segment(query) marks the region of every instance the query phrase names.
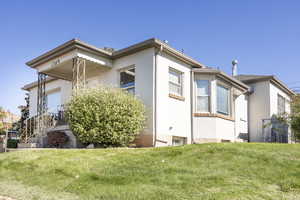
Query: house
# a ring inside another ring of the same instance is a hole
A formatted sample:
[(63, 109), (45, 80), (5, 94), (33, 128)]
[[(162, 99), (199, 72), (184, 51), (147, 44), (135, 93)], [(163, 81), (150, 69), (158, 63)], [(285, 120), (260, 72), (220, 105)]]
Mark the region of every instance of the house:
[(249, 97), (248, 105), (249, 117), (249, 140), (252, 142), (291, 142), (292, 137), (290, 128), (286, 125), (278, 122), (275, 118), (271, 119), (273, 115), (278, 115), (291, 112), (290, 105), (291, 99), (296, 94), (283, 83), (279, 79), (272, 75), (238, 75), (234, 77), (236, 78), (249, 86), (251, 90)]
[(1, 119), (2, 124), (3, 122), (4, 127), (8, 129), (12, 128), (14, 123), (18, 121), (20, 118), (21, 117), (13, 113), (8, 110), (4, 110), (4, 117), (5, 118)]
[[(99, 84), (103, 84), (122, 88), (138, 96), (148, 108), (146, 129), (139, 135), (135, 142), (139, 146), (158, 146), (175, 145), (206, 142), (228, 142), (243, 141), (248, 139), (248, 102), (251, 97), (250, 86), (238, 79), (219, 70), (208, 67), (175, 49), (166, 43), (157, 39), (150, 39), (119, 50), (115, 50), (111, 48), (98, 48), (83, 42), (77, 39), (73, 39), (26, 63), (29, 66), (38, 72), (38, 81), (24, 86), (23, 89), (29, 91), (30, 102), (29, 103), (30, 119), (39, 119), (45, 113), (61, 113), (57, 116), (63, 116), (63, 105), (67, 104), (73, 92), (83, 87), (93, 87)], [(76, 147), (77, 143), (67, 124), (57, 124), (49, 123), (52, 125), (46, 127), (42, 126), (35, 127), (29, 133), (36, 132), (34, 141), (43, 146), (45, 133), (54, 130), (64, 130), (72, 139), (69, 147)]]

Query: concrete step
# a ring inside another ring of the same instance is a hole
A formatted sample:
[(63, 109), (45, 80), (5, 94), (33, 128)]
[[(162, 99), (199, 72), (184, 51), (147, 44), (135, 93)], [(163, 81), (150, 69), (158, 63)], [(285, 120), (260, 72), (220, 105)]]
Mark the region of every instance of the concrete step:
[(7, 152), (11, 152), (24, 151), (28, 151), (35, 150), (33, 151), (40, 150), (52, 150), (55, 148), (9, 148), (8, 147)]
[(38, 143), (19, 143), (18, 146), (18, 148), (37, 148), (38, 147)]

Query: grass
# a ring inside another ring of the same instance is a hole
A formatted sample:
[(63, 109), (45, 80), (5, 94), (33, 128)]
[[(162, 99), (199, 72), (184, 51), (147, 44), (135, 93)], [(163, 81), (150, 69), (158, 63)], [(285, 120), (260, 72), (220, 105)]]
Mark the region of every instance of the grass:
[(190, 145), (178, 147), (173, 147), (137, 149), (61, 150), (26, 151), (0, 154), (0, 195), (13, 197), (17, 199), (32, 200), (48, 200), (52, 199), (67, 200), (92, 200), (96, 199), (115, 200), (153, 199), (158, 200), (170, 199), (174, 200), (195, 199), (219, 200), (282, 199), (300, 199), (300, 145), (276, 144), (235, 144), (226, 143), (222, 144), (212, 144)]

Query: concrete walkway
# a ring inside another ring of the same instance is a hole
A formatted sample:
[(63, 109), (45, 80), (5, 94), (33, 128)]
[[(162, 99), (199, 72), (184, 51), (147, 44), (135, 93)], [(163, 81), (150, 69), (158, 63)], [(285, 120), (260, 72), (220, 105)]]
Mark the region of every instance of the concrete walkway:
[(0, 200), (14, 200), (14, 199), (7, 197), (0, 196)]

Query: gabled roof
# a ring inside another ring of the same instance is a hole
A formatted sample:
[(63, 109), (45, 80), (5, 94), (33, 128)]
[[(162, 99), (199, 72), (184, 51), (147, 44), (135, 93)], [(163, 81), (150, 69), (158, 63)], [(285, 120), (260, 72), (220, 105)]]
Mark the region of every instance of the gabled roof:
[(235, 78), (245, 83), (246, 84), (257, 83), (255, 82), (269, 81), (281, 89), (288, 94), (293, 96), (297, 94), (293, 91), (286, 85), (275, 76), (273, 75), (247, 75), (241, 74), (243, 75), (239, 75), (235, 76)]
[[(38, 81), (37, 81), (30, 83), (21, 88), (21, 89), (29, 91), (31, 89), (38, 86)], [(57, 80), (57, 78), (55, 78), (48, 76), (46, 79), (46, 83), (48, 83), (52, 81)]]
[(239, 80), (219, 70), (211, 68), (206, 68), (198, 69), (194, 68), (193, 71), (194, 72), (204, 73), (209, 74), (215, 74), (220, 77), (228, 81), (232, 84), (244, 91), (247, 92), (249, 91), (250, 87)]
[(92, 45), (86, 43), (77, 39), (73, 39), (37, 57), (26, 63), (30, 67), (34, 68), (41, 64), (75, 49), (79, 49), (87, 51), (94, 54), (106, 57), (106, 58), (115, 59), (132, 54), (145, 49), (153, 47), (160, 49), (164, 52), (170, 55), (174, 56), (180, 60), (193, 66), (202, 68), (206, 66), (204, 65), (172, 47), (166, 43), (159, 40), (160, 39), (152, 38), (133, 45), (119, 50), (113, 51), (108, 51), (104, 49), (98, 48)]

